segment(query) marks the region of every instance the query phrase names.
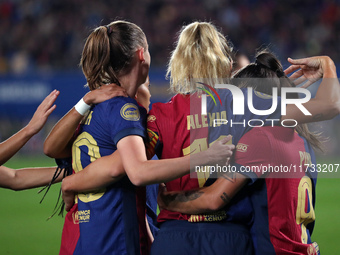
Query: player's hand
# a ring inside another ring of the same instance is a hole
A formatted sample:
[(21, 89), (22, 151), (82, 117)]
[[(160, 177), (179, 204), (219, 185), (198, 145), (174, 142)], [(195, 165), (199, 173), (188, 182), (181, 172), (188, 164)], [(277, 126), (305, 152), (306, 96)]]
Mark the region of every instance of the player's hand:
[(315, 57), (306, 58), (298, 59), (294, 59), (288, 58), (288, 61), (292, 64), (284, 71), (286, 75), (292, 74), (289, 78), (293, 81), (295, 85), (299, 85), (304, 82), (306, 83), (301, 88), (306, 88), (320, 79), (323, 78), (325, 69), (335, 65), (332, 59), (327, 56), (317, 56)]
[(97, 104), (105, 101), (118, 96), (122, 96), (126, 97), (128, 96), (125, 89), (117, 85), (113, 84), (109, 84), (107, 85), (103, 85), (97, 89), (89, 92), (83, 97), (84, 102), (89, 105), (93, 104)]
[(49, 115), (55, 110), (56, 106), (57, 105), (53, 105), (55, 101), (60, 93), (59, 91), (55, 90), (54, 90), (46, 97), (38, 107), (29, 123), (28, 122), (27, 129), (30, 135), (33, 135), (39, 132), (42, 128), (46, 122)]
[(62, 198), (65, 204), (65, 209), (67, 212), (70, 211), (74, 204), (75, 198), (75, 193), (70, 191), (66, 191), (62, 190)]
[(206, 155), (210, 164), (217, 164), (226, 165), (233, 153), (234, 148), (235, 150), (235, 145), (232, 144), (228, 141), (231, 141), (232, 137), (233, 136), (229, 135), (228, 136), (220, 140), (213, 143), (206, 152)]

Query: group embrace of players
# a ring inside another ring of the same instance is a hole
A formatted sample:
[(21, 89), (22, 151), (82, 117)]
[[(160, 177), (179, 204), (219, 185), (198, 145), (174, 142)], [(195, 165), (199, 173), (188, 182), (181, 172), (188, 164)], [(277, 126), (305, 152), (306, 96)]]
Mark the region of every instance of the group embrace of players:
[[(257, 53), (256, 60), (237, 71), (233, 71), (233, 52), (227, 40), (210, 22), (195, 22), (183, 27), (169, 62), (167, 75), (170, 79), (170, 89), (177, 94), (166, 103), (154, 103), (149, 113), (150, 95), (148, 88), (148, 76), (151, 60), (146, 36), (138, 25), (124, 21), (115, 21), (105, 26), (101, 26), (93, 30), (86, 41), (80, 63), (90, 90), (55, 126), (45, 140), (44, 151), (48, 156), (59, 159), (72, 158), (73, 174), (63, 179), (62, 187), (67, 213), (63, 230), (60, 254), (258, 254), (319, 254), (319, 247), (311, 238), (315, 217), (314, 211), (316, 174), (308, 170), (285, 176), (276, 173), (246, 172), (236, 171), (210, 175), (206, 172), (189, 171), (197, 166), (230, 164), (237, 168), (265, 165), (298, 165), (315, 164), (313, 148), (322, 149), (318, 136), (309, 131), (305, 123), (332, 119), (340, 113), (340, 88), (334, 63), (329, 57), (321, 56), (293, 60), (288, 58), (291, 66), (284, 71), (280, 62), (272, 53), (265, 51)], [(255, 115), (245, 103), (243, 116), (233, 114), (234, 106), (232, 92), (226, 89), (217, 90), (222, 103), (217, 105), (211, 97), (207, 98), (208, 114), (223, 114), (227, 120), (236, 123), (241, 119), (259, 119), (296, 120), (299, 124), (294, 128), (278, 126), (259, 127), (218, 125), (214, 127), (205, 124), (206, 117), (201, 114), (201, 84), (232, 84), (239, 87), (244, 94), (252, 97), (254, 108), (260, 110), (270, 109), (272, 105), (271, 94), (273, 88), (295, 87), (305, 81), (305, 87), (323, 78), (315, 97), (302, 105), (312, 114), (307, 116), (295, 105), (287, 105), (286, 115), (281, 114), (279, 96), (277, 109), (267, 115)], [(20, 149), (30, 137), (39, 131), (54, 108), (53, 104), (60, 92), (54, 91), (40, 105), (28, 126), (1, 144), (1, 165)], [(24, 189), (43, 185), (49, 182), (56, 168), (15, 170), (0, 166), (0, 183), (3, 187)], [(161, 184), (158, 195), (159, 213), (157, 217), (157, 226), (146, 220), (147, 205), (157, 203), (147, 195), (152, 184)], [(190, 116), (202, 120), (202, 124), (191, 129)], [(160, 160), (150, 160), (156, 154)]]

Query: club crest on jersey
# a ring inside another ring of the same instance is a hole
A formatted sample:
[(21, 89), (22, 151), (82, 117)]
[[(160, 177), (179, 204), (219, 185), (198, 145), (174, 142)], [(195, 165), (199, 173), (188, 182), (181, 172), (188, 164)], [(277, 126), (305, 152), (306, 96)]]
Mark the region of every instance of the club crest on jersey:
[(149, 115), (147, 119), (147, 122), (154, 122), (156, 119), (157, 118), (153, 115)]
[(78, 211), (74, 212), (72, 214), (73, 223), (75, 224), (79, 224), (79, 216)]
[(138, 121), (140, 119), (140, 115), (139, 110), (137, 106), (131, 103), (127, 103), (122, 107), (120, 111), (120, 115), (126, 120), (131, 121)]

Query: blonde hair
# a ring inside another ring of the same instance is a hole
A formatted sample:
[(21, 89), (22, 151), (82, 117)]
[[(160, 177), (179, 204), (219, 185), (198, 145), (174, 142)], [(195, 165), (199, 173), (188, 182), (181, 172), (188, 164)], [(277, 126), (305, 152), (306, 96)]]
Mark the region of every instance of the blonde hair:
[(216, 28), (213, 24), (206, 22), (195, 22), (183, 27), (180, 33), (176, 47), (172, 54), (169, 62), (166, 76), (170, 79), (170, 88), (172, 92), (185, 94), (195, 92), (197, 89), (197, 81), (205, 82), (212, 86), (225, 83), (231, 77), (232, 62), (231, 53), (232, 49), (225, 38)]
[(144, 33), (141, 28), (134, 24), (126, 21), (122, 21), (118, 20), (113, 22), (106, 26), (101, 26), (97, 28), (90, 34), (85, 43), (80, 63), (84, 74), (87, 80), (87, 84), (91, 91), (106, 83), (115, 83), (120, 85), (119, 76), (129, 71), (134, 54), (139, 47), (147, 47), (146, 38)]

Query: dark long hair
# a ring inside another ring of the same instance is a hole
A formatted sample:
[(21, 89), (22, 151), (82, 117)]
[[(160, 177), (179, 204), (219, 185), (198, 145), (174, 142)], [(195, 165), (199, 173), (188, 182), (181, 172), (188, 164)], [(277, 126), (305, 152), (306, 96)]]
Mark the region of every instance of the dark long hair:
[[(260, 92), (270, 95), (272, 95), (272, 88), (274, 87), (278, 88), (278, 94), (280, 97), (280, 92), (282, 87), (295, 87), (295, 85), (284, 73), (283, 68), (280, 62), (275, 55), (267, 50), (262, 50), (256, 54), (256, 58), (255, 62), (248, 65), (236, 72), (233, 77), (232, 84), (233, 84), (239, 87), (251, 87)], [(307, 124), (298, 124), (295, 130), (311, 144), (313, 148), (323, 151), (323, 146), (321, 140), (321, 134), (312, 132), (309, 130)], [(299, 97), (297, 93), (289, 93), (286, 97), (293, 98), (297, 98)]]

